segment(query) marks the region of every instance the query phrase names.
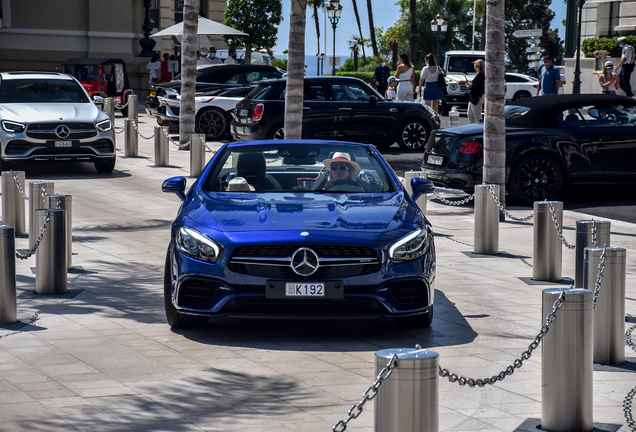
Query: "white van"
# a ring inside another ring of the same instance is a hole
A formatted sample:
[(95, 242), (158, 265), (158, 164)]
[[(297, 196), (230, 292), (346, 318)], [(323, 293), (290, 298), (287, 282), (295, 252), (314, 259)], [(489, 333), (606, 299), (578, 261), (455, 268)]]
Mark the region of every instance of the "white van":
[[(251, 64), (256, 65), (272, 65), (271, 59), (269, 55), (264, 53), (252, 51), (251, 56)], [(217, 50), (216, 57), (221, 59), (223, 62), (228, 56), (228, 49)], [(245, 54), (245, 50), (237, 50), (237, 63), (242, 64)]]

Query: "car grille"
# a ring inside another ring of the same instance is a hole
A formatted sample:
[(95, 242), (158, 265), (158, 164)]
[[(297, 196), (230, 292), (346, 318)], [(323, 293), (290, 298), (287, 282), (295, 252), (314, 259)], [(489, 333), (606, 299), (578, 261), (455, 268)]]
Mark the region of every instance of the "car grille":
[[(243, 246), (236, 249), (229, 260), (229, 269), (237, 273), (274, 279), (295, 280), (320, 280), (337, 279), (364, 275), (380, 271), (380, 263), (376, 253), (372, 248), (355, 246), (335, 246), (279, 245), (277, 246)], [(292, 269), (291, 264), (292, 254), (301, 247), (308, 248), (316, 252), (320, 261), (318, 268), (314, 273), (308, 276), (300, 276)]]
[(70, 135), (63, 139), (68, 140), (79, 140), (93, 137), (97, 135), (97, 131), (92, 123), (36, 123), (28, 126), (27, 132), (27, 136), (34, 139), (49, 140), (60, 140), (55, 131), (58, 126), (65, 125), (70, 129)]
[[(57, 154), (90, 155), (114, 152), (114, 145), (112, 141), (108, 139), (100, 139), (86, 144), (79, 148), (64, 147), (56, 148), (49, 145), (37, 144), (24, 140), (13, 140), (8, 143), (5, 149), (5, 155), (22, 155), (28, 153), (31, 149), (36, 148), (30, 154), (30, 156)], [(88, 148), (89, 146), (95, 149)]]

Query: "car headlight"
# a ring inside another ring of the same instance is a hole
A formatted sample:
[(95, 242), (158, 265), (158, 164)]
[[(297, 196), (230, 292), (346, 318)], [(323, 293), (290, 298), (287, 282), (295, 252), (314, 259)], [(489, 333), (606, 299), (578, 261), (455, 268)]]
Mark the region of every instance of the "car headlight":
[(453, 83), (449, 84), (449, 87), (451, 91), (456, 91), (458, 87), (458, 84), (456, 83)]
[(396, 241), (389, 247), (389, 258), (395, 262), (402, 262), (419, 258), (427, 252), (430, 242), (431, 237), (429, 231), (426, 227), (422, 227), (410, 232), (410, 233)]
[(4, 131), (12, 133), (20, 133), (24, 132), (25, 128), (25, 125), (20, 123), (15, 122), (6, 120), (2, 120), (1, 124)]
[(112, 124), (110, 120), (105, 120), (96, 124), (96, 127), (99, 131), (104, 132), (108, 131), (112, 129)]
[(182, 226), (177, 233), (176, 242), (177, 248), (184, 254), (196, 259), (209, 262), (216, 262), (220, 255), (222, 246), (217, 243), (198, 231), (190, 227)]

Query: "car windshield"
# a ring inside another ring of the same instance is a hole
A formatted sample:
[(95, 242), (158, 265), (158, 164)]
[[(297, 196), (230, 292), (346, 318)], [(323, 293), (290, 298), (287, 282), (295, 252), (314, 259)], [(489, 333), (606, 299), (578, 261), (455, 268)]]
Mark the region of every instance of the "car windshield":
[(475, 56), (467, 55), (462, 55), (460, 56), (451, 56), (448, 61), (448, 69), (447, 73), (475, 73), (474, 62), (479, 59), (483, 60), (485, 56), (473, 55)]
[(311, 192), (326, 193), (335, 192), (374, 193), (394, 192), (396, 187), (382, 163), (369, 148), (347, 145), (311, 143), (303, 144), (278, 143), (274, 141), (268, 145), (228, 147), (217, 159), (213, 168), (203, 182), (202, 189), (213, 192)]
[(514, 124), (525, 115), (531, 111), (529, 107), (513, 105), (507, 105), (505, 108), (505, 115), (506, 123)]
[(8, 80), (3, 80), (0, 85), (0, 103), (88, 103), (89, 100), (80, 85), (74, 81), (57, 79), (10, 79)]

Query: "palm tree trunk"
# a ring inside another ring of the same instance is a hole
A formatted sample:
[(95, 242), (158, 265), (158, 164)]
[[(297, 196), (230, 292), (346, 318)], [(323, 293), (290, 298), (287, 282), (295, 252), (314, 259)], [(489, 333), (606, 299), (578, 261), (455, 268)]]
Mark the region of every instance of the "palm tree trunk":
[(409, 54), (411, 63), (415, 65), (416, 47), (417, 28), (416, 15), (416, 0), (410, 0), (410, 37), (409, 35), (410, 52)]
[[(356, 0), (352, 0), (352, 3), (360, 35), (361, 40), (365, 40), (364, 39), (362, 32), (361, 22), (359, 14)], [(363, 61), (363, 65), (366, 65), (366, 57), (364, 43), (362, 43), (362, 48), (363, 58), (362, 63)]]
[(504, 63), (505, 59), (504, 30), (504, 6), (505, 0), (490, 0), (487, 9), (486, 31), (487, 37), (486, 41), (485, 68), (485, 98), (484, 147), (483, 180), (484, 184), (494, 184), (500, 186), (500, 201), (505, 205), (505, 166), (506, 160), (505, 119), (504, 115), (505, 97), (504, 79), (505, 75)]
[(373, 17), (372, 4), (371, 0), (367, 0), (367, 6), (369, 19), (370, 33), (370, 37), (372, 45), (373, 52), (374, 58), (378, 58), (379, 57), (377, 44), (374, 26)]
[(181, 58), (181, 87), (179, 148), (184, 150), (189, 148), (190, 135), (195, 132), (195, 101), (196, 79), (196, 69), (197, 63), (196, 52), (198, 48), (198, 17), (200, 0), (185, 0), (183, 12), (183, 21), (184, 25), (183, 32)]
[(291, 0), (288, 61), (285, 103), (285, 118), (284, 122), (286, 139), (302, 139), (303, 102), (304, 78), (305, 38), (306, 12), (307, 0)]
[(251, 55), (252, 47), (251, 40), (250, 42), (249, 40), (245, 42), (245, 49), (244, 64), (251, 64)]
[(313, 11), (313, 16), (315, 24), (316, 29), (317, 41), (317, 57), (316, 55), (317, 61), (317, 76), (320, 76), (320, 56), (319, 58), (320, 52), (320, 25), (318, 13), (318, 1), (312, 1)]

